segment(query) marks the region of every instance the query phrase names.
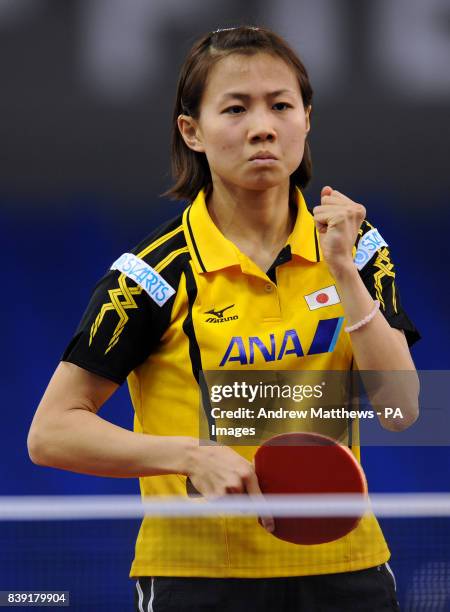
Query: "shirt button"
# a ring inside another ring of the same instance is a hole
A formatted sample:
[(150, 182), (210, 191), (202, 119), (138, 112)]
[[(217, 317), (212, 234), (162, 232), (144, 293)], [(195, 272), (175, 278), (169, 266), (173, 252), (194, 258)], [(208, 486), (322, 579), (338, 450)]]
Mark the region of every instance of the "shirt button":
[(273, 291), (273, 287), (270, 283), (266, 283), (264, 288), (267, 293), (271, 293)]

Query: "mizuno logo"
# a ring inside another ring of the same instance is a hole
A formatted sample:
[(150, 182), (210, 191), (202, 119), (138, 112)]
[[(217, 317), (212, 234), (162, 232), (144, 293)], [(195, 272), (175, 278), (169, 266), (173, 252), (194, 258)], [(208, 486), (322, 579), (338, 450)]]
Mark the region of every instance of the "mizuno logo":
[(224, 312), (234, 306), (234, 304), (221, 309), (223, 310), (215, 311), (214, 309), (210, 309), (212, 310), (206, 312), (205, 314), (211, 314), (215, 316), (220, 319), (222, 319), (224, 315)]
[(235, 315), (224, 317), (224, 312), (235, 306), (233, 304), (220, 310), (215, 310), (214, 308), (204, 313), (214, 315), (206, 319), (206, 322), (211, 323), (220, 323), (224, 322), (239, 319), (238, 315)]

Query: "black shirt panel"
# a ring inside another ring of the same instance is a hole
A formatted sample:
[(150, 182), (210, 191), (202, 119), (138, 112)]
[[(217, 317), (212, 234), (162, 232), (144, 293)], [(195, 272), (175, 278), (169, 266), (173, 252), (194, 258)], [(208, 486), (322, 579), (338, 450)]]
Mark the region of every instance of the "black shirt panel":
[(181, 225), (181, 216), (162, 226), (129, 252), (137, 256), (150, 247), (150, 251), (142, 256), (143, 261), (153, 269), (167, 258), (174, 258), (158, 273), (176, 292), (162, 305), (158, 304), (139, 284), (118, 270), (109, 270), (97, 284), (77, 329), (62, 356), (62, 361), (68, 361), (119, 384), (123, 383), (129, 373), (145, 360), (158, 344), (170, 321), (172, 309), (182, 272), (189, 260), (186, 244), (183, 231), (176, 231)]
[[(397, 329), (404, 330), (408, 345), (411, 346), (422, 337), (420, 333), (403, 308), (397, 283), (395, 266), (391, 258), (391, 250), (387, 247), (383, 246), (371, 257), (360, 271), (360, 275), (366, 287), (374, 300), (377, 299), (380, 301), (380, 309), (383, 314), (391, 326)], [(374, 228), (366, 219), (362, 224), (356, 244), (357, 248), (362, 235), (363, 236)]]

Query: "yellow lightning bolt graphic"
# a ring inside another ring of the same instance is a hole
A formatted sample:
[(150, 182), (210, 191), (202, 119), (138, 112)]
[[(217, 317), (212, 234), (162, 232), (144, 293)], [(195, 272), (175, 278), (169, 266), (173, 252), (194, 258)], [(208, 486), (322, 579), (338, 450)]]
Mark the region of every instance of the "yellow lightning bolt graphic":
[[(104, 354), (106, 354), (116, 345), (129, 317), (126, 311), (132, 309), (139, 308), (133, 297), (135, 295), (140, 295), (144, 289), (141, 286), (129, 287), (126, 282), (126, 275), (122, 274), (118, 277), (119, 288), (107, 290), (111, 301), (103, 304), (94, 322), (91, 327), (90, 333), (89, 346), (91, 346), (93, 340), (104, 318), (106, 312), (113, 310), (117, 313), (119, 320)], [(176, 258), (180, 254), (189, 252), (188, 247), (183, 247), (172, 252), (153, 269), (159, 273)]]
[[(395, 278), (395, 271), (393, 270), (394, 266), (390, 260), (388, 249), (384, 248), (379, 252), (374, 265), (379, 270), (374, 275), (376, 294), (377, 299), (379, 300), (385, 311), (385, 306), (382, 294), (382, 280), (386, 275)], [(393, 306), (396, 313), (397, 313), (397, 308), (395, 296), (395, 288), (393, 284)]]
[(119, 317), (119, 321), (115, 329), (112, 337), (105, 352), (106, 355), (117, 342), (122, 331), (129, 318), (126, 310), (138, 307), (132, 296), (140, 294), (143, 290), (141, 286), (132, 287), (128, 287), (126, 283), (126, 278), (124, 274), (119, 275), (119, 288), (108, 291), (111, 302), (104, 304), (91, 327), (89, 344), (90, 346), (107, 311), (111, 310), (115, 310)]

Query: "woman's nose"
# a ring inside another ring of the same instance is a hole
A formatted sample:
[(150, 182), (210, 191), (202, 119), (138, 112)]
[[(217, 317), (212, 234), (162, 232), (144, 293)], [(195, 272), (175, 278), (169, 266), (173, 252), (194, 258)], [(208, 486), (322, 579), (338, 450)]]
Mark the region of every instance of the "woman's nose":
[(261, 126), (252, 130), (249, 135), (250, 142), (256, 142), (268, 140), (268, 141), (272, 141), (276, 138), (276, 134), (274, 129), (267, 126)]

